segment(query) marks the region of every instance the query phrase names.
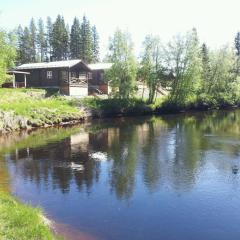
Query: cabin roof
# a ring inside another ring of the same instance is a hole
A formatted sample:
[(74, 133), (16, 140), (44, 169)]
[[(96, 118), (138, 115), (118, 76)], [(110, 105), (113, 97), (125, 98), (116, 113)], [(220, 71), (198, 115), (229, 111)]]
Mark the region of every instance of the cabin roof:
[(33, 69), (50, 68), (61, 68), (65, 67), (70, 68), (82, 62), (83, 64), (87, 66), (87, 65), (80, 60), (64, 60), (64, 61), (46, 62), (39, 63), (35, 63), (23, 64), (15, 68), (15, 70), (28, 69)]
[(13, 70), (9, 70), (8, 72), (7, 70), (7, 74), (23, 74), (28, 75), (31, 73), (29, 72), (17, 71)]
[(88, 64), (88, 67), (92, 70), (106, 70), (111, 68), (113, 64), (111, 63), (97, 63), (93, 64)]

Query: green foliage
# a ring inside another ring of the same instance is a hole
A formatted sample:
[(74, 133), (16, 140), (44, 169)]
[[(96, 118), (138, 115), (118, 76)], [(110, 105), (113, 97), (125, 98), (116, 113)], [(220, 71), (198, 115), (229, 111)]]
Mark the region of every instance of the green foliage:
[(56, 239), (52, 233), (49, 228), (44, 222), (42, 216), (41, 218), (42, 212), (38, 209), (34, 209), (28, 206), (21, 204), (8, 194), (0, 192), (0, 239), (25, 240), (37, 240), (35, 239), (44, 240), (50, 240)]
[(170, 101), (179, 105), (184, 105), (191, 98), (196, 94), (200, 86), (201, 72), (201, 59), (199, 43), (197, 36), (196, 30), (195, 29), (183, 36), (179, 35), (177, 36), (166, 46), (164, 54), (166, 62), (170, 72), (172, 72), (174, 76), (171, 87), (171, 92), (169, 100)]
[(0, 85), (7, 80), (7, 78), (6, 71), (10, 68), (14, 66), (14, 62), (16, 55), (15, 42), (14, 37), (12, 34), (8, 34), (5, 32), (0, 30)]
[(92, 30), (93, 36), (93, 57), (92, 62), (97, 63), (95, 62), (99, 62), (99, 36), (97, 31), (96, 26), (93, 26)]
[(31, 62), (36, 62), (38, 61), (37, 50), (37, 28), (35, 24), (35, 20), (32, 18), (30, 22), (29, 30), (30, 34), (30, 50)]
[(99, 36), (97, 32), (96, 25), (92, 27), (89, 20), (84, 16), (81, 24), (77, 17), (75, 17), (70, 30), (69, 26), (65, 22), (63, 16), (58, 15), (54, 23), (52, 23), (51, 17), (47, 17), (46, 24), (46, 28), (44, 25), (44, 21), (40, 18), (36, 27), (35, 20), (31, 19), (29, 27), (22, 28), (20, 25), (17, 30), (18, 44), (17, 49), (18, 55), (18, 59), (17, 57), (18, 64), (34, 62), (39, 62), (69, 59), (82, 59), (88, 63), (97, 62), (99, 61)]
[(71, 26), (70, 43), (70, 55), (72, 59), (77, 59), (81, 58), (81, 45), (80, 47), (81, 39), (81, 28), (79, 20), (75, 16), (73, 23), (72, 28)]
[(42, 62), (46, 60), (47, 56), (47, 42), (45, 30), (44, 23), (42, 19), (40, 18), (38, 22), (38, 29), (37, 40), (38, 48), (40, 55), (40, 61)]
[(88, 108), (94, 111), (97, 116), (110, 116), (125, 115), (129, 115), (133, 114), (135, 115), (148, 114), (152, 113), (155, 109), (157, 105), (151, 105), (145, 102), (144, 100), (136, 98), (126, 99), (112, 98), (114, 99), (100, 99), (92, 97), (87, 97), (81, 100), (75, 99), (74, 98), (71, 102), (72, 105), (75, 106)]
[(160, 48), (161, 50), (160, 42), (159, 38), (148, 35), (145, 39), (144, 43), (143, 44), (144, 48), (144, 52), (142, 58), (140, 66), (138, 73), (138, 76), (142, 82), (146, 83), (149, 89), (149, 102), (152, 103), (155, 99), (156, 93), (157, 95), (157, 90), (160, 86), (161, 85), (161, 81), (163, 78), (163, 67), (161, 62), (161, 57)]
[(93, 60), (93, 39), (91, 26), (89, 20), (87, 20), (86, 16), (84, 16), (82, 21), (81, 28), (81, 33), (80, 50), (80, 55), (81, 59), (87, 63), (91, 63)]
[(109, 49), (110, 53), (108, 57), (108, 61), (112, 62), (113, 64), (112, 68), (106, 73), (106, 77), (111, 85), (116, 96), (120, 98), (128, 98), (133, 95), (136, 88), (136, 80), (137, 68), (136, 61), (135, 57), (133, 53), (133, 44), (131, 40), (130, 35), (126, 32), (122, 32), (121, 30), (117, 30), (114, 35), (114, 36), (110, 41)]
[(52, 53), (55, 60), (60, 60), (67, 59), (68, 55), (68, 48), (69, 38), (67, 30), (64, 19), (62, 16), (58, 15), (56, 20), (54, 24), (53, 23), (52, 38)]
[(236, 35), (235, 40), (234, 38), (235, 42), (234, 40), (236, 52), (237, 57), (238, 56), (240, 56), (240, 33), (239, 31)]

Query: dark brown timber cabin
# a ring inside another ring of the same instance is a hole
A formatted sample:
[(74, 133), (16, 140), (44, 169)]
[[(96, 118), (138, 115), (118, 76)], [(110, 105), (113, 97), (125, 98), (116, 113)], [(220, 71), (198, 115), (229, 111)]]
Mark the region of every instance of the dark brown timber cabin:
[[(105, 63), (94, 64), (86, 65), (83, 61), (79, 60), (67, 60), (63, 61), (40, 63), (35, 63), (25, 64), (18, 66), (13, 70), (16, 71), (15, 78), (16, 83), (21, 82), (25, 82), (25, 87), (30, 88), (54, 88), (59, 89), (60, 93), (65, 95), (76, 96), (86, 96), (90, 94), (109, 94), (108, 85), (104, 80), (104, 71), (111, 67), (111, 64)], [(16, 72), (28, 72), (30, 75), (24, 75)]]

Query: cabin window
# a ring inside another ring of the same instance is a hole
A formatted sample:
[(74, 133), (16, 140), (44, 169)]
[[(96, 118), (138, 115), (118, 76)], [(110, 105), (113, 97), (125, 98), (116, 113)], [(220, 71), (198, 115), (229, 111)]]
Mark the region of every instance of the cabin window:
[(71, 76), (72, 78), (76, 78), (77, 76), (76, 72), (71, 72)]
[(104, 73), (102, 71), (100, 74), (100, 81), (103, 81), (104, 79)]
[(47, 71), (47, 79), (52, 79), (52, 71)]
[(92, 73), (88, 73), (88, 79), (92, 79)]

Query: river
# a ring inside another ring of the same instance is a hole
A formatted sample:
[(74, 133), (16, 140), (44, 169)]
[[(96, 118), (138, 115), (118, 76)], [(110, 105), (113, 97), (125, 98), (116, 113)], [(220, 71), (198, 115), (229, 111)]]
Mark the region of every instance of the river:
[(228, 240), (240, 239), (240, 179), (239, 175), (240, 159), (240, 110), (230, 110), (228, 111), (219, 111), (148, 117), (105, 119), (79, 126), (43, 129), (14, 133), (0, 137), (0, 189), (11, 192), (21, 200), (34, 206), (40, 206), (49, 218), (54, 220), (63, 233), (70, 239), (143, 240), (204, 240)]

